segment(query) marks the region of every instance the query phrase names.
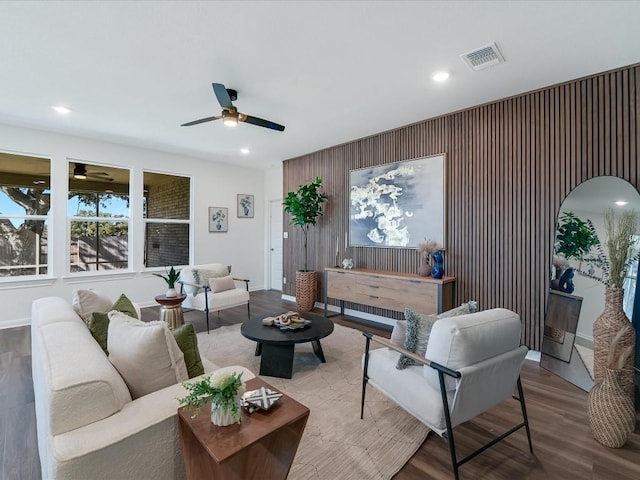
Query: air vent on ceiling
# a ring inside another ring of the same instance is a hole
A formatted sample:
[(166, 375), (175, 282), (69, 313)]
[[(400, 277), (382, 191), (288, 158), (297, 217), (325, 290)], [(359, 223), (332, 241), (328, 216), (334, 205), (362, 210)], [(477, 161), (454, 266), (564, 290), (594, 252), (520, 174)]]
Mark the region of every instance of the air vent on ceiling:
[(505, 61), (495, 43), (493, 43), (462, 55), (461, 58), (470, 69), (475, 71), (484, 69), (503, 62)]

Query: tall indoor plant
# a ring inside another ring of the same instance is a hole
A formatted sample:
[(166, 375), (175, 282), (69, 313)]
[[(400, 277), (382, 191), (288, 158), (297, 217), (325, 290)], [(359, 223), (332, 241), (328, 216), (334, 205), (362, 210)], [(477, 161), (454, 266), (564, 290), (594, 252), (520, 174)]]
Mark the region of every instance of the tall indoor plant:
[(315, 295), (317, 283), (315, 271), (308, 270), (308, 232), (310, 227), (316, 225), (318, 220), (323, 214), (323, 204), (329, 198), (322, 190), (322, 178), (316, 177), (313, 181), (299, 186), (297, 191), (289, 192), (283, 201), (284, 211), (290, 215), (290, 224), (299, 226), (303, 231), (304, 269), (296, 271), (296, 300), (299, 311), (311, 311), (315, 302)]

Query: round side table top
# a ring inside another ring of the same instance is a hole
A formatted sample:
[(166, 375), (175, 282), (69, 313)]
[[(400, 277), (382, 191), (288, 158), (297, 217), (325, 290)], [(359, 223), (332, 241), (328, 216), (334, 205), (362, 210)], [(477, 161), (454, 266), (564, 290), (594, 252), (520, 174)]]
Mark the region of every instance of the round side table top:
[(155, 297), (155, 301), (161, 305), (170, 306), (176, 306), (181, 304), (186, 298), (186, 294), (180, 294), (175, 297), (168, 297), (163, 294)]
[(332, 333), (334, 329), (334, 325), (332, 321), (323, 317), (314, 315), (312, 318), (312, 323), (307, 327), (296, 330), (280, 330), (278, 327), (262, 325), (262, 317), (253, 318), (244, 322), (241, 326), (241, 334), (245, 337), (260, 343), (275, 344), (292, 344), (309, 342), (319, 340), (327, 336)]

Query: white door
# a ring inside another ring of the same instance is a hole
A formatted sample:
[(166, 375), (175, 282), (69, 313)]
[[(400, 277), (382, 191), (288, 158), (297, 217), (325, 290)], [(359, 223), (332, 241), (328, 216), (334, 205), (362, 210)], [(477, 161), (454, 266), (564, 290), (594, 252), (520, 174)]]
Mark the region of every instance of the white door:
[(276, 290), (282, 291), (283, 267), (283, 255), (282, 251), (283, 247), (283, 209), (281, 200), (272, 200), (270, 203), (270, 253), (269, 257), (270, 279), (270, 288)]

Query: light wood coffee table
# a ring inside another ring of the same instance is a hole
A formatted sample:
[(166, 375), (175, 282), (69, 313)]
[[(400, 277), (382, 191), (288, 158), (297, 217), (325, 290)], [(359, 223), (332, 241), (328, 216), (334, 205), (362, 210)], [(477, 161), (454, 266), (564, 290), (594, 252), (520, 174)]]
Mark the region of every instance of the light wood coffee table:
[[(187, 478), (194, 480), (204, 479), (245, 480), (284, 480), (288, 475), (309, 415), (309, 409), (287, 395), (283, 395), (268, 411), (259, 410), (251, 414), (243, 411), (242, 423), (223, 427), (216, 426), (211, 423), (209, 405), (202, 408), (195, 418), (191, 418), (191, 412), (182, 407), (178, 410), (180, 431)], [(253, 390), (263, 386), (275, 390), (275, 388), (258, 378), (247, 381), (247, 390)]]

